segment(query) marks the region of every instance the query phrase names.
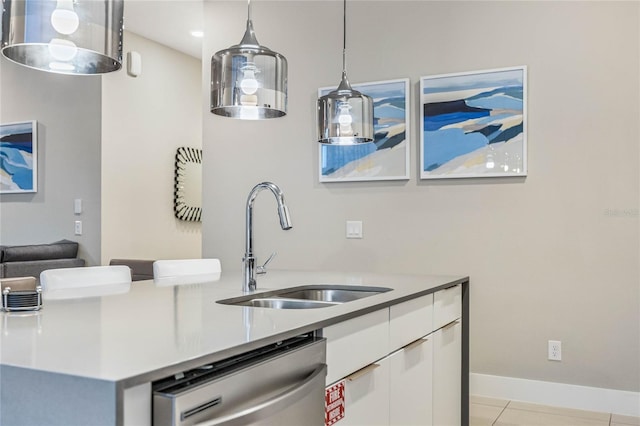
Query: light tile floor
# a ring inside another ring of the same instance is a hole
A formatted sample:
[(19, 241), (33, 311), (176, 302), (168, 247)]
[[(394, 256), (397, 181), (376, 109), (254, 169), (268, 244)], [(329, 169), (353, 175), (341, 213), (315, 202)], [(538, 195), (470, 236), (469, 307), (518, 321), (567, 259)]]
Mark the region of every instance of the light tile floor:
[(490, 398), (479, 396), (470, 396), (470, 426), (640, 426), (640, 418), (612, 414), (546, 406), (514, 401)]

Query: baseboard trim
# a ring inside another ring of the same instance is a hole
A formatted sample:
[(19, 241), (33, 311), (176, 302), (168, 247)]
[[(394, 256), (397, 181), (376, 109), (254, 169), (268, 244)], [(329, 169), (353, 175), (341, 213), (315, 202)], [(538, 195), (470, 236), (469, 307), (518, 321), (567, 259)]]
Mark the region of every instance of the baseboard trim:
[(470, 394), (502, 399), (514, 400), (539, 404), (592, 411), (611, 413), (623, 415), (640, 417), (640, 392), (625, 391), (542, 381), (490, 375), (470, 373)]

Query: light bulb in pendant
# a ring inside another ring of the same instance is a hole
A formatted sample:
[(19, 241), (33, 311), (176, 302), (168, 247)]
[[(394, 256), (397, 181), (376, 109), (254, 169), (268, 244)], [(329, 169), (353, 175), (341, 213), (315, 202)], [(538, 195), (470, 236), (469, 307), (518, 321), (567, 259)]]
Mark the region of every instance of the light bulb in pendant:
[(353, 134), (353, 127), (352, 129), (353, 118), (350, 112), (351, 107), (348, 103), (344, 102), (339, 105), (338, 120), (340, 131), (340, 136), (349, 136)]
[(259, 84), (256, 78), (256, 74), (260, 72), (253, 63), (248, 63), (242, 67), (243, 77), (240, 83), (240, 87), (243, 93), (248, 95), (252, 95), (256, 93), (259, 87)]
[(60, 34), (69, 35), (74, 33), (79, 28), (79, 18), (73, 7), (73, 0), (57, 0), (57, 5), (51, 16), (51, 23), (54, 29)]
[(63, 39), (54, 38), (49, 42), (48, 47), (49, 53), (52, 58), (58, 61), (67, 62), (73, 60), (77, 54), (78, 50), (77, 46), (72, 41)]
[[(260, 71), (254, 66), (256, 65), (248, 61), (241, 69), (243, 74), (242, 79), (240, 82), (240, 89), (242, 93), (240, 97), (240, 102), (243, 107), (256, 107), (258, 103), (258, 96), (256, 95), (259, 85), (255, 75)], [(254, 112), (252, 111), (246, 114), (241, 113), (241, 115), (247, 115), (253, 116)], [(239, 117), (243, 119), (254, 119), (247, 117)]]

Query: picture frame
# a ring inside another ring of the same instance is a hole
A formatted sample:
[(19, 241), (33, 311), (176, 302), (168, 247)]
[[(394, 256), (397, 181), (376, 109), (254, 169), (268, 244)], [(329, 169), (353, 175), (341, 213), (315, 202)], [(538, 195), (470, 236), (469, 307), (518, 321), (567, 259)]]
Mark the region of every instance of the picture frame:
[(427, 179), (527, 176), (527, 66), (512, 67), (460, 73), (425, 76), (420, 78), (420, 117), (421, 121), (420, 152), (420, 179)]
[[(319, 144), (319, 183), (338, 182), (400, 180), (408, 180), (410, 176), (410, 82), (408, 78), (399, 79), (353, 84), (352, 88), (373, 98), (374, 102), (374, 142), (354, 145), (333, 145)], [(318, 88), (318, 96), (322, 96), (335, 89), (335, 87)]]
[(37, 120), (0, 124), (0, 194), (19, 193), (36, 193), (38, 181), (37, 130)]

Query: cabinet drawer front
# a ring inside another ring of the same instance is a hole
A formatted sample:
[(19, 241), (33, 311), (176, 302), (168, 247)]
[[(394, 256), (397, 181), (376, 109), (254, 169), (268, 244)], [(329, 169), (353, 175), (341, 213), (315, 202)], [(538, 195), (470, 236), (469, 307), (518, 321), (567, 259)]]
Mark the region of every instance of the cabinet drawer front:
[(362, 368), (375, 361), (384, 357), (388, 354), (389, 325), (389, 310), (386, 308), (327, 327), (323, 331), (323, 335), (327, 340), (326, 358), (328, 367), (328, 372), (326, 380), (327, 385), (332, 383)]
[(423, 296), (390, 307), (390, 343), (389, 352), (392, 352), (430, 333), (433, 329), (433, 294)]
[(461, 317), (461, 284), (434, 293), (433, 316), (433, 330), (436, 330)]

